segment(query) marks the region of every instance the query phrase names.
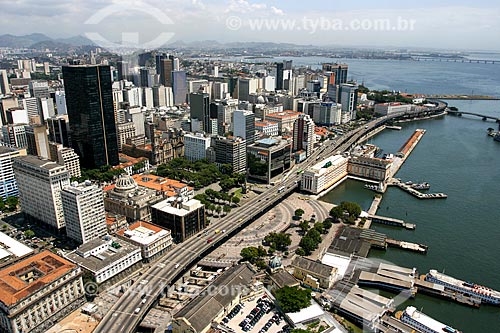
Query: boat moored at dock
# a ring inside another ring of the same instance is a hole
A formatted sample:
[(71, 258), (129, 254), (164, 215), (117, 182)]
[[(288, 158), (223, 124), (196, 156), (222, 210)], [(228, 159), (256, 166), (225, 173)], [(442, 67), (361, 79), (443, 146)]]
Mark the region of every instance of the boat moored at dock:
[(427, 281), (443, 285), (445, 288), (462, 293), (465, 295), (469, 295), (478, 297), (484, 303), (496, 305), (500, 305), (500, 292), (491, 289), (477, 284), (460, 280), (449, 276), (442, 273), (437, 272), (437, 270), (432, 270), (426, 275), (425, 280)]
[(414, 328), (420, 332), (429, 333), (440, 333), (444, 332), (449, 333), (462, 333), (462, 332), (438, 321), (417, 310), (414, 306), (408, 306), (402, 313), (398, 315), (400, 320), (404, 323)]

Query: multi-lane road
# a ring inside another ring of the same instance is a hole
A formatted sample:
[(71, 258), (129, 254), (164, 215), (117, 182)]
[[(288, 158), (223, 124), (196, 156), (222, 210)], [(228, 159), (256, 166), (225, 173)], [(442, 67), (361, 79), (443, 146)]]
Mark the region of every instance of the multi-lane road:
[[(193, 237), (182, 243), (177, 245), (143, 274), (121, 297), (112, 307), (95, 330), (96, 333), (133, 332), (138, 323), (165, 288), (175, 281), (180, 274), (200, 260), (202, 255), (209, 252), (230, 238), (240, 229), (297, 188), (301, 175), (292, 170), (282, 182), (276, 184), (257, 197), (254, 201), (246, 204), (236, 209), (228, 216), (222, 219), (217, 223), (206, 228), (206, 232), (201, 232), (197, 237)], [(381, 125), (391, 118), (399, 116), (393, 115), (377, 119), (368, 123), (364, 126), (345, 134), (334, 141), (329, 140), (324, 143), (322, 148), (318, 149), (304, 162), (299, 167), (305, 169), (317, 163), (317, 157), (324, 158), (332, 154), (346, 151), (368, 132)], [(224, 233), (214, 234), (216, 229), (225, 231)], [(142, 298), (145, 293), (146, 297)]]

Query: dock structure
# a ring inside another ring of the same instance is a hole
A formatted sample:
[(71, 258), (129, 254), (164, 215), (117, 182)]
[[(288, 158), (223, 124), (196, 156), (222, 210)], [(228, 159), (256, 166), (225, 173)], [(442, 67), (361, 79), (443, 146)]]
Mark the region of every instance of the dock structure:
[(402, 227), (409, 230), (415, 230), (416, 226), (415, 224), (407, 223), (406, 223), (402, 220), (394, 218), (381, 216), (377, 215), (370, 215), (369, 217), (373, 223), (383, 224), (393, 226)]
[(361, 325), (372, 329), (379, 323), (381, 318), (389, 312), (391, 313), (395, 311), (394, 304), (393, 306), (394, 301), (388, 298), (381, 296), (369, 291), (362, 289), (357, 286), (342, 281), (334, 288), (336, 289), (328, 290), (326, 295), (323, 296), (328, 300), (331, 307), (338, 311), (339, 314), (343, 315)]
[(368, 271), (361, 271), (359, 275), (358, 282), (359, 285), (364, 285), (378, 287), (382, 289), (394, 292), (398, 292), (405, 291), (409, 293), (410, 297), (414, 297), (417, 293), (417, 289), (414, 284), (414, 277), (416, 274), (416, 269), (411, 269), (382, 263), (378, 266)]
[(406, 250), (417, 252), (422, 254), (426, 254), (428, 250), (428, 246), (421, 244), (412, 243), (388, 238), (386, 240), (387, 245), (391, 247), (396, 247), (401, 249)]
[(443, 193), (423, 193), (404, 183), (397, 179), (392, 178), (387, 184), (388, 185), (396, 186), (408, 193), (419, 199), (446, 199), (447, 195)]

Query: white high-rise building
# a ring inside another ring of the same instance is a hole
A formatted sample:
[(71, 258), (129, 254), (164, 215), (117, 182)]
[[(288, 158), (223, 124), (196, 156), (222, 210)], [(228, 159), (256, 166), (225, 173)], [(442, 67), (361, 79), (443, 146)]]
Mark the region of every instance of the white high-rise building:
[(0, 69), (0, 95), (9, 95), (11, 92), (9, 84), (8, 79), (7, 71), (4, 69)]
[(63, 115), (67, 114), (66, 102), (65, 93), (64, 91), (56, 91), (55, 93), (55, 97), (57, 113), (59, 115)]
[(216, 100), (220, 100), (225, 99), (227, 94), (229, 90), (228, 85), (228, 83), (219, 82), (215, 82), (213, 85), (213, 89), (212, 98)]
[(209, 81), (207, 80), (193, 80), (188, 82), (189, 91), (187, 92), (192, 93), (197, 93), (202, 89), (204, 93), (208, 93), (210, 92), (205, 90), (207, 90), (209, 85)]
[(184, 152), (185, 158), (191, 161), (195, 161), (207, 158), (207, 150), (210, 146), (211, 142), (211, 138), (207, 137), (200, 133), (194, 134), (188, 134), (184, 135)]
[(244, 138), (242, 139), (246, 140), (247, 145), (252, 145), (255, 141), (256, 130), (255, 129), (255, 115), (253, 112), (244, 110), (238, 110), (233, 113), (233, 122), (234, 136)]
[(57, 160), (60, 165), (64, 165), (67, 169), (71, 177), (77, 178), (81, 177), (81, 172), (79, 156), (76, 154), (72, 148), (62, 147), (62, 149), (58, 150), (58, 155)]
[(61, 198), (66, 225), (66, 232), (68, 237), (79, 243), (84, 244), (91, 240), (99, 238), (107, 234), (105, 209), (104, 208), (104, 198), (102, 189), (95, 185), (93, 185), (89, 182), (82, 184), (73, 184), (63, 189), (61, 193)]
[(264, 89), (267, 91), (275, 91), (276, 89), (276, 78), (273, 76), (266, 76), (264, 79)]
[(28, 155), (14, 159), (13, 167), (18, 186), (21, 209), (23, 213), (29, 217), (42, 222), (53, 229), (59, 230), (65, 227), (64, 215), (61, 200), (61, 192), (63, 188), (70, 185), (69, 178), (69, 173), (65, 167), (51, 161)]
[(143, 106), (144, 106), (149, 109), (153, 109), (154, 108), (153, 89), (148, 87), (144, 87), (143, 90), (143, 99), (142, 97), (143, 102)]
[(293, 136), (293, 150), (294, 152), (302, 150), (306, 152), (306, 156), (309, 157), (313, 152), (315, 141), (315, 124), (309, 115), (305, 114), (300, 114), (298, 118), (294, 123)]
[(141, 106), (143, 105), (142, 98), (142, 89), (137, 87), (133, 87), (135, 88), (130, 88), (123, 91), (124, 101), (129, 102), (129, 107)]
[(341, 114), (342, 110), (342, 105), (334, 102), (322, 102), (324, 103), (315, 104), (313, 107), (313, 116), (314, 122), (320, 125), (324, 125), (329, 126), (341, 124), (342, 120)]
[(13, 169), (13, 159), (17, 157), (26, 155), (26, 150), (19, 150), (6, 147), (0, 146), (0, 197), (4, 199), (11, 196), (18, 197), (18, 189), (16, 180)]
[(23, 148), (27, 147), (28, 143), (26, 134), (26, 130), (25, 128), (26, 124), (10, 124), (2, 127), (3, 142), (7, 145), (12, 147)]

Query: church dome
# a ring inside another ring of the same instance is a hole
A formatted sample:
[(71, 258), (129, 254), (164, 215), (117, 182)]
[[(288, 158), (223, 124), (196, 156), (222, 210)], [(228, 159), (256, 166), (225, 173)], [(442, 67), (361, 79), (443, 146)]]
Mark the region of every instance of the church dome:
[(126, 192), (135, 190), (137, 188), (137, 184), (133, 178), (127, 175), (121, 175), (118, 179), (115, 186), (115, 191), (122, 192)]

